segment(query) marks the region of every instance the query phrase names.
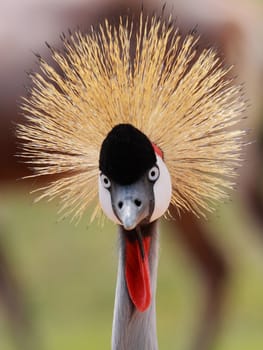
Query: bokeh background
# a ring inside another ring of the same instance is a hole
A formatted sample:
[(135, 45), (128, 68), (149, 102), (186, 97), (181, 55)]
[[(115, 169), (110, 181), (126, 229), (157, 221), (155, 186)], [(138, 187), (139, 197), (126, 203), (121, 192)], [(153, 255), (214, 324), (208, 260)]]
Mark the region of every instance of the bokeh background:
[[(36, 52), (49, 61), (50, 57), (45, 41), (56, 47), (61, 47), (59, 36), (62, 32), (79, 27), (86, 32), (91, 24), (95, 25), (106, 17), (116, 22), (120, 14), (130, 13), (139, 14), (142, 1), (88, 0), (2, 0), (0, 6), (0, 151), (1, 157), (0, 180), (0, 350), (109, 349), (117, 265), (117, 245), (116, 228), (108, 222), (102, 230), (96, 223), (89, 224), (88, 212), (77, 227), (68, 220), (58, 221), (58, 204), (42, 202), (33, 205), (34, 196), (28, 193), (42, 184), (39, 180), (21, 180), (29, 171), (16, 156), (15, 123), (23, 121), (19, 108), (20, 96), (27, 94), (24, 86), (29, 84), (26, 71), (38, 71), (37, 59), (32, 52)], [(245, 164), (241, 171), (236, 192), (231, 195), (232, 200), (222, 204), (206, 222), (197, 221), (189, 215), (184, 215), (175, 222), (162, 222), (161, 244), (157, 299), (157, 311), (159, 346), (162, 350), (178, 349), (187, 350), (263, 350), (263, 120), (262, 97), (263, 69), (263, 1), (207, 0), (167, 0), (166, 13), (172, 12), (182, 32), (186, 32), (195, 27), (202, 36), (201, 45), (214, 45), (224, 57), (227, 63), (236, 65), (234, 69), (239, 81), (244, 83), (249, 105), (244, 124), (250, 131), (250, 139), (256, 141), (247, 147)], [(145, 0), (143, 9), (147, 12), (160, 11), (164, 2)]]

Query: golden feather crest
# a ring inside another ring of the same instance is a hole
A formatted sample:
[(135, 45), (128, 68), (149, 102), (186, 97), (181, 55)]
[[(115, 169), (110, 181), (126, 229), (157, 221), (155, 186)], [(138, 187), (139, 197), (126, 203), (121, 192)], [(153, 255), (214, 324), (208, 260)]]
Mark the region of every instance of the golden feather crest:
[(23, 150), (21, 155), (29, 160), (35, 172), (34, 176), (56, 174), (65, 175), (43, 188), (42, 196), (51, 199), (58, 196), (62, 203), (62, 210), (78, 218), (98, 195), (97, 184), (99, 171), (98, 167), (99, 153), (102, 142), (114, 125), (121, 123), (130, 123), (145, 133), (152, 142), (163, 150), (165, 162), (171, 175), (173, 188), (172, 201), (176, 208), (191, 211), (198, 215), (204, 215), (205, 211), (213, 209), (213, 202), (226, 197), (226, 190), (232, 188), (235, 169), (240, 163), (244, 131), (236, 127), (246, 106), (242, 94), (242, 89), (227, 78), (229, 70), (223, 66), (213, 49), (207, 49), (198, 55), (195, 49), (198, 38), (190, 34), (183, 39), (171, 24), (171, 19), (167, 22), (156, 17), (144, 19), (142, 14), (136, 29), (133, 21), (120, 19), (119, 25), (115, 27), (109, 24), (107, 20), (97, 31), (92, 29), (90, 34), (84, 35), (78, 32), (63, 41), (65, 52), (61, 53), (52, 49), (52, 57), (62, 74), (40, 59), (41, 74), (32, 74), (33, 86), (30, 98), (25, 99), (22, 108), (28, 123), (18, 126), (18, 136), (23, 142)]

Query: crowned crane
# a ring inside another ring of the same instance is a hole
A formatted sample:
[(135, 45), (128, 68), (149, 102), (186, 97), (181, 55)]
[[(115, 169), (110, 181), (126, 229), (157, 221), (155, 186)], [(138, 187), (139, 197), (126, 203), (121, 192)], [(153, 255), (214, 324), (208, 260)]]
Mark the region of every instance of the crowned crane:
[(228, 77), (229, 68), (225, 67), (212, 49), (207, 49), (197, 54), (196, 46), (199, 38), (192, 32), (183, 39), (175, 28), (171, 17), (167, 20), (156, 16), (148, 17), (141, 13), (139, 23), (120, 17), (119, 25), (113, 26), (107, 20), (96, 30), (92, 27), (90, 34), (84, 35), (79, 32), (62, 37), (64, 48), (63, 54), (51, 47), (52, 57), (60, 69), (59, 73), (39, 56), (42, 74), (32, 74), (33, 87), (31, 93), (22, 106), (27, 122), (18, 126), (18, 136), (23, 142), (22, 155), (32, 164), (36, 175), (64, 174), (43, 188), (39, 198), (61, 198), (63, 211), (79, 218), (92, 201), (99, 199), (92, 218), (100, 214), (100, 207), (108, 218), (117, 224), (120, 238), (118, 274), (115, 301), (112, 341), (112, 350), (154, 350), (158, 348), (156, 329), (155, 299), (158, 255), (158, 218), (170, 214), (168, 209), (170, 202), (175, 208), (204, 216), (207, 210), (212, 210), (214, 201), (227, 197), (226, 190), (233, 187), (233, 179), (240, 162), (245, 131), (240, 129), (237, 124), (245, 107), (241, 86), (236, 85)]

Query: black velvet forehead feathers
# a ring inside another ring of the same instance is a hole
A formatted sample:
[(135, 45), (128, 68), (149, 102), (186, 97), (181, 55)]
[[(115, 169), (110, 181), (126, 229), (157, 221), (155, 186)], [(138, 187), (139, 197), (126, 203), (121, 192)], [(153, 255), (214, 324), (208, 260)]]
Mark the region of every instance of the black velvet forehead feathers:
[(118, 124), (112, 129), (104, 140), (101, 147), (99, 162), (99, 168), (101, 172), (120, 185), (127, 185), (136, 181), (148, 170), (156, 163), (156, 156), (152, 145), (149, 139), (141, 131), (129, 124)]

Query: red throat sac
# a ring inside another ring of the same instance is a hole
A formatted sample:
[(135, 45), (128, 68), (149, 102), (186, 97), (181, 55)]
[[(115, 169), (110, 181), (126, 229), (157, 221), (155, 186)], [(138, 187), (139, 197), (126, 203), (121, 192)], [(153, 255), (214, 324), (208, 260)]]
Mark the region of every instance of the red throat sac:
[(142, 243), (144, 247), (145, 256), (142, 256), (140, 246), (138, 240), (131, 241), (126, 238), (125, 241), (125, 275), (129, 296), (137, 310), (141, 312), (146, 311), (149, 306), (151, 302), (151, 284), (149, 262), (149, 253), (150, 249), (151, 237), (147, 236), (142, 238)]

